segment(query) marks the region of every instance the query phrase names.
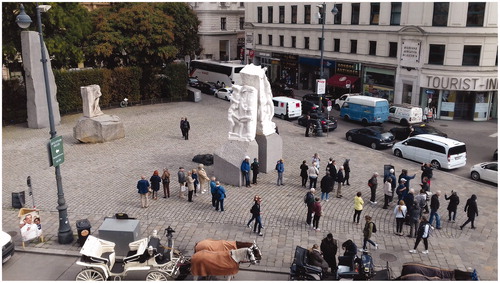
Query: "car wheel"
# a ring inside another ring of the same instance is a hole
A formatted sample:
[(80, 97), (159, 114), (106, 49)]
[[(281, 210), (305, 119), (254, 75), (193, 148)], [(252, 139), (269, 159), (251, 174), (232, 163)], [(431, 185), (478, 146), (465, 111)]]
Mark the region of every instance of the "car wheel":
[(371, 143), (371, 148), (373, 149), (377, 149), (377, 144), (374, 142)]
[(480, 174), (478, 172), (474, 171), (472, 172), (471, 173), (471, 179), (476, 180), (476, 181), (480, 179)]
[(337, 104), (336, 103), (334, 107), (336, 110), (340, 110), (340, 106)]
[(401, 150), (397, 149), (394, 150), (394, 155), (401, 158), (403, 157)]
[(346, 137), (348, 141), (352, 142), (353, 140), (351, 135), (347, 135), (347, 137)]
[(436, 160), (432, 160), (431, 162), (431, 166), (435, 169), (439, 169), (441, 168), (440, 163)]
[(362, 120), (362, 125), (365, 126), (369, 125), (368, 124), (368, 121), (365, 119)]
[(285, 118), (284, 114), (280, 114), (280, 118), (284, 120)]
[(345, 115), (344, 118), (345, 121), (349, 121), (350, 119), (348, 115)]

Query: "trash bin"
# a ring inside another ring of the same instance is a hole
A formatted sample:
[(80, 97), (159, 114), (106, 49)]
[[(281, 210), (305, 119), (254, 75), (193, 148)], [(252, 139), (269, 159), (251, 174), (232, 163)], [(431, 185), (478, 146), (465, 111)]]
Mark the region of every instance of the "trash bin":
[(23, 191), (19, 192), (12, 192), (12, 207), (17, 208), (21, 208), (24, 206), (25, 202), (25, 192)]
[(81, 248), (84, 244), (87, 238), (90, 235), (91, 231), (91, 225), (88, 219), (81, 219), (83, 220), (79, 220), (76, 222), (76, 226), (78, 235), (78, 241)]

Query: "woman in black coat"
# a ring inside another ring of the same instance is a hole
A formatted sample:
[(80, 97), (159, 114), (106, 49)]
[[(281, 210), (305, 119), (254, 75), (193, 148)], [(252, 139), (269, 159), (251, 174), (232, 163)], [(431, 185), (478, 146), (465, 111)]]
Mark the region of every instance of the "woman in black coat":
[[(455, 219), (458, 205), (460, 202), (459, 198), (457, 194), (457, 193), (452, 190), (452, 194), (448, 197), (445, 193), (445, 200), (449, 200), (449, 203), (447, 209), (449, 212), (449, 222), (455, 222)], [(453, 212), (453, 216), (452, 218), (452, 214)]]
[(301, 173), (300, 171), (300, 175), (302, 179), (302, 186), (305, 187), (306, 187), (306, 185), (308, 177), (308, 172), (307, 172), (309, 167), (306, 163), (306, 161), (304, 160), (300, 167)]
[(334, 184), (334, 180), (332, 176), (327, 172), (325, 176), (321, 179), (320, 188), (321, 186), (321, 200), (323, 201), (325, 198), (327, 202), (329, 198), (329, 193), (332, 192)]
[(350, 168), (349, 163), (350, 159), (346, 159), (343, 165), (344, 169), (344, 179), (342, 183), (344, 186), (345, 182), (347, 186), (350, 186), (349, 182), (350, 174)]
[(466, 205), (465, 206), (464, 211), (467, 212), (467, 216), (468, 218), (466, 222), (460, 226), (461, 231), (462, 230), (464, 226), (470, 222), (471, 222), (471, 229), (477, 229), (474, 225), (474, 221), (476, 216), (478, 216), (478, 211), (476, 199), (478, 199), (474, 193), (467, 201)]

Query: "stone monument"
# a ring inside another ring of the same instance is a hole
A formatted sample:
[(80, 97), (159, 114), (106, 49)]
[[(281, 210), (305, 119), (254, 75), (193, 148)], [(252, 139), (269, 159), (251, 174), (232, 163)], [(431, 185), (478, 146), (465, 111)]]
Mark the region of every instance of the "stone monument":
[[(49, 121), (47, 98), (44, 76), (43, 66), (41, 62), (41, 49), (40, 38), (38, 32), (32, 31), (21, 31), (21, 38), (23, 65), (25, 73), (27, 100), (27, 120), (29, 128), (46, 128), (50, 126)], [(50, 60), (47, 60), (48, 79), (50, 90), (51, 102), (55, 126), (60, 124), (61, 119), (59, 110), (59, 106), (56, 97), (57, 90)], [(46, 46), (45, 48), (46, 58), (50, 58)]]
[(241, 163), (247, 155), (251, 159), (258, 157), (261, 165), (260, 171), (266, 173), (274, 169), (274, 165), (282, 156), (282, 141), (279, 135), (275, 134), (275, 125), (271, 120), (274, 115), (274, 106), (272, 100), (272, 94), (270, 85), (265, 74), (265, 70), (258, 66), (251, 64), (244, 67), (240, 72), (242, 78), (243, 86), (233, 85), (233, 92), (231, 98), (231, 104), (228, 110), (229, 130), (228, 141), (217, 150), (214, 154), (214, 173), (218, 180), (231, 185), (240, 186), (243, 184), (242, 175), (240, 169)]
[(123, 124), (118, 116), (114, 115), (107, 115), (102, 112), (99, 105), (99, 99), (102, 94), (99, 85), (91, 85), (87, 86), (81, 87), (81, 93), (83, 104), (83, 117), (80, 118), (73, 130), (73, 134), (74, 138), (84, 143), (100, 143), (125, 137), (125, 133)]

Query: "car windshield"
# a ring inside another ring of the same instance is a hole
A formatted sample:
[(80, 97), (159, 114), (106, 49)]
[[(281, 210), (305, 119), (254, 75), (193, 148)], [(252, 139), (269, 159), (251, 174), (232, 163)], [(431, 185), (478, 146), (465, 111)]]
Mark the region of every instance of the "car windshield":
[(448, 155), (455, 155), (463, 153), (466, 153), (466, 147), (465, 145), (461, 145), (459, 146), (451, 147), (449, 150)]
[(380, 135), (382, 139), (390, 139), (392, 136), (392, 134), (387, 132), (385, 133), (381, 133), (381, 135)]

